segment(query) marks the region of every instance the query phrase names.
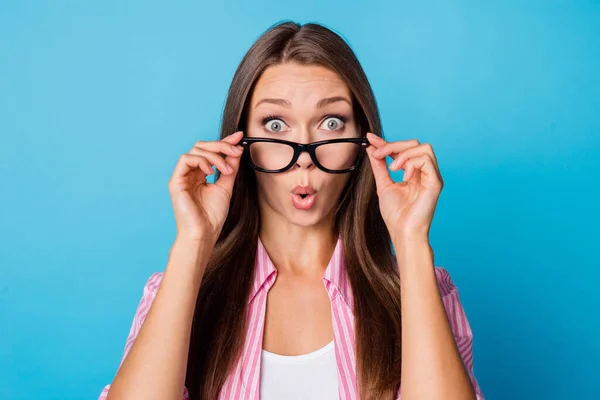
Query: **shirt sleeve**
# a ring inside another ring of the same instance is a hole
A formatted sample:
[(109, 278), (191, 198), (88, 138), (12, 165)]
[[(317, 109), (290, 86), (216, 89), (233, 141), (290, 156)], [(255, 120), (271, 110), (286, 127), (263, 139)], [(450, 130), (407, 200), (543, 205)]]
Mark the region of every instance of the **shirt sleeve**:
[[(124, 352), (119, 365), (119, 369), (121, 367), (135, 340), (149, 311), (151, 305), (155, 297), (162, 280), (163, 273), (158, 272), (151, 275), (144, 286), (142, 297), (138, 305), (128, 336), (126, 340)], [(106, 400), (110, 386), (110, 384), (105, 386), (97, 400)], [(184, 400), (188, 400), (189, 396), (187, 388), (184, 387), (182, 398)]]
[[(458, 291), (451, 279), (450, 275), (446, 269), (436, 266), (435, 271), (439, 289), (450, 325), (460, 354), (475, 391), (477, 400), (484, 400), (483, 394), (474, 373), (473, 350), (473, 334), (465, 312), (459, 299)], [(401, 399), (399, 387), (397, 400)]]

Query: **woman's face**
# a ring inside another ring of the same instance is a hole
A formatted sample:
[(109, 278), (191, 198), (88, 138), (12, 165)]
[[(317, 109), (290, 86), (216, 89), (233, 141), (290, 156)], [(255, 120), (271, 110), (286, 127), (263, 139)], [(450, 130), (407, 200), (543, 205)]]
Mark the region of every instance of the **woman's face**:
[[(269, 67), (265, 70), (256, 83), (250, 101), (246, 133), (246, 137), (275, 138), (304, 144), (328, 139), (360, 137), (353, 112), (351, 93), (347, 85), (335, 72), (320, 66), (308, 66), (295, 63), (288, 63)], [(256, 171), (259, 201), (262, 215), (274, 213), (299, 226), (309, 226), (331, 220), (342, 191), (352, 173), (332, 174), (323, 171), (314, 164), (308, 152), (302, 152), (292, 169), (279, 173), (265, 173)], [(255, 144), (251, 145), (253, 160), (263, 163), (281, 166), (291, 161), (291, 152), (284, 147), (280, 148), (266, 146), (261, 149)], [(322, 148), (317, 155), (321, 163), (335, 164), (338, 160), (355, 156), (342, 147), (340, 151), (332, 152)], [(305, 198), (292, 192), (299, 186), (310, 186), (315, 193)]]

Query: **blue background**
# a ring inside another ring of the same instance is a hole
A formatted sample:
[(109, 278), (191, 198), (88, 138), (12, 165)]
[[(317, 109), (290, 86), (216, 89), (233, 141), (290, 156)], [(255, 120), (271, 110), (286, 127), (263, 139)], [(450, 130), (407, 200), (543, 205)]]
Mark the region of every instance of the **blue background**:
[(196, 140), (216, 140), (226, 92), (235, 69), (247, 49), (264, 30), (281, 19), (322, 23), (342, 34), (356, 52), (372, 84), (379, 103), (388, 140), (416, 138), (433, 144), (446, 185), (438, 205), (431, 238), (438, 265), (447, 267), (457, 285), (475, 335), (475, 371), (487, 399), (542, 399), (599, 398), (600, 316), (597, 305), (598, 271), (600, 151), (600, 4), (596, 1), (417, 1), (324, 2), (76, 1), (42, 2), (2, 0), (0, 8), (0, 399), (94, 399), (115, 374), (143, 285), (151, 272), (164, 270), (175, 230), (167, 183), (179, 155), (188, 151)]

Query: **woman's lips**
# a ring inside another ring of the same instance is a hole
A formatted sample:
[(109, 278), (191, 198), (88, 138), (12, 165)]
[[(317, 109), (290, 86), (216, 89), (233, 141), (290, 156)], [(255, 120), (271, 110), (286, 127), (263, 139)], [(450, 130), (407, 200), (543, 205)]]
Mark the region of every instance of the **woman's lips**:
[(314, 205), (316, 197), (316, 192), (315, 194), (310, 194), (305, 196), (307, 197), (302, 198), (302, 196), (298, 194), (292, 194), (292, 202), (295, 208), (301, 210), (309, 210)]

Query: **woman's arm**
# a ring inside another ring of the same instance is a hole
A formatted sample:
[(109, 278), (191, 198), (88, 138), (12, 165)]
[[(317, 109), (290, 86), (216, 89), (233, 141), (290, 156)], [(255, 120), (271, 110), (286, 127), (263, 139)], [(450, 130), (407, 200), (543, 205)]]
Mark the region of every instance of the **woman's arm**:
[(181, 400), (184, 387), (191, 328), (198, 292), (203, 275), (214, 244), (208, 241), (189, 240), (178, 237), (172, 246), (168, 263), (156, 296), (130, 351), (126, 355), (108, 392), (107, 400), (130, 399), (166, 399)]
[(401, 392), (403, 400), (449, 399), (475, 399), (474, 388), (457, 348), (438, 286), (434, 265), (433, 252), (427, 239), (398, 238), (398, 243), (394, 243), (400, 276), (401, 284), (402, 328), (402, 353)]

